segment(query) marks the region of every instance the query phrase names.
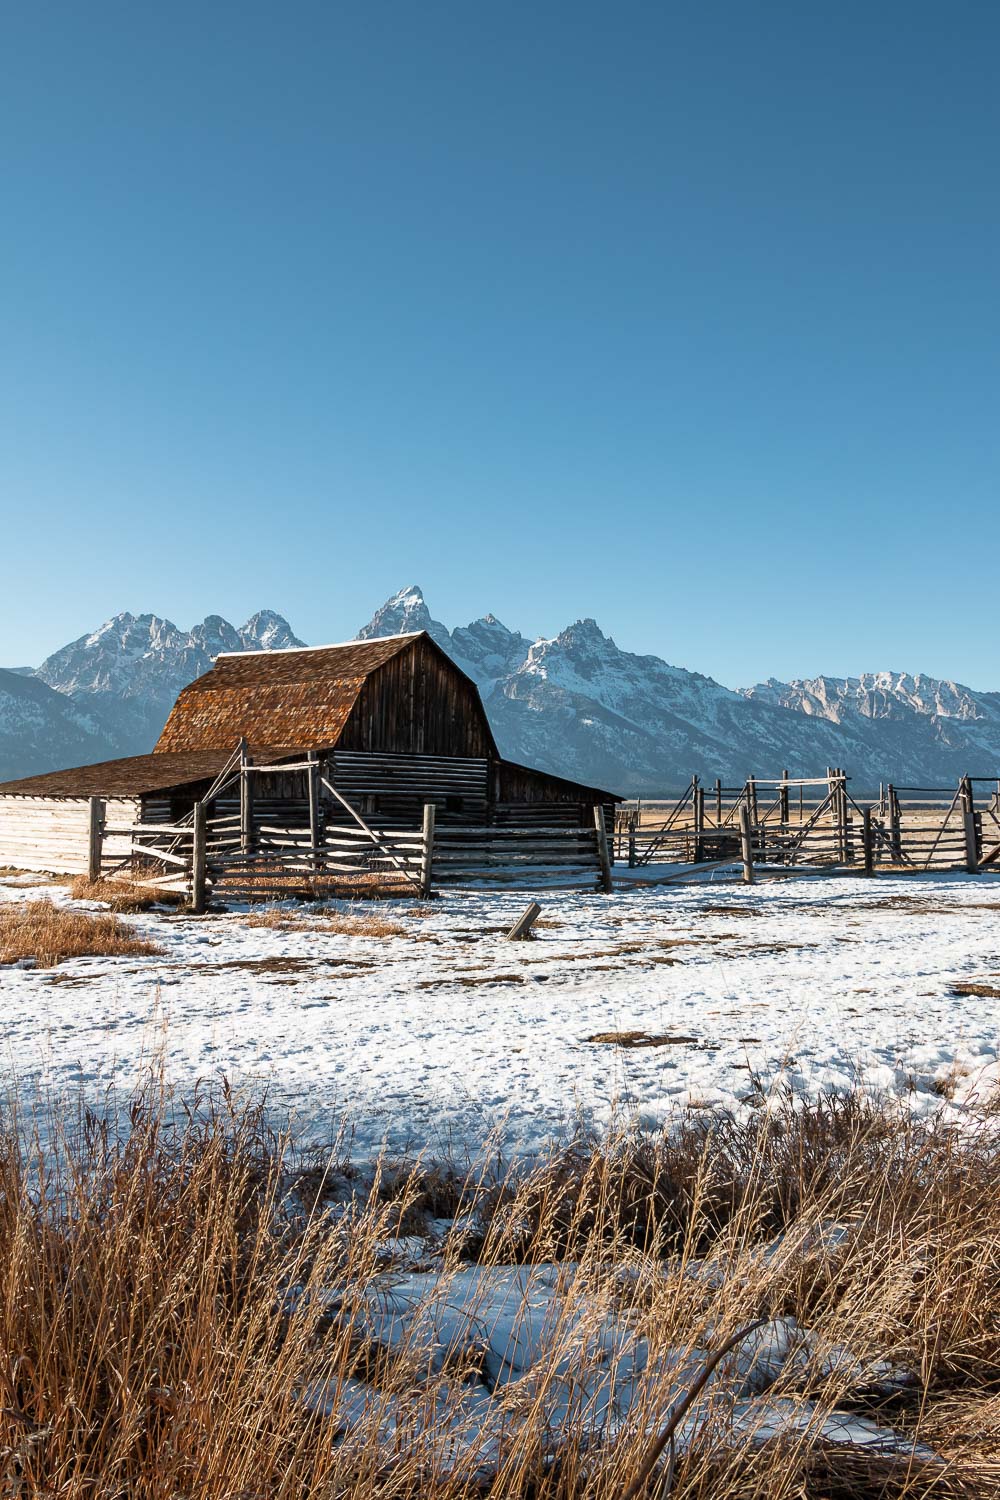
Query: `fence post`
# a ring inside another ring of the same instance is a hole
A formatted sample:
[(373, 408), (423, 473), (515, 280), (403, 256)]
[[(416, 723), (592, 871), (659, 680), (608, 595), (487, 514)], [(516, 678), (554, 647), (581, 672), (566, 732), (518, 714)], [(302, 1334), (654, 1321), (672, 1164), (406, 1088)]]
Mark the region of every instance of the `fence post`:
[(433, 855), (436, 809), (434, 802), (424, 803), (423, 817), (420, 886), (420, 893), (423, 898), (430, 898), (432, 891)]
[(246, 857), (252, 852), (254, 819), (253, 806), (252, 762), (248, 754), (246, 740), (242, 739), (240, 744), (241, 758), (240, 787), (240, 821), (241, 853)]
[(636, 837), (634, 827), (630, 825), (628, 836), (628, 868), (636, 868)]
[(788, 769), (784, 768), (782, 772), (782, 785), (779, 792), (779, 820), (783, 828), (789, 823), (789, 814)]
[(693, 810), (693, 862), (701, 862), (703, 855), (704, 803), (704, 790), (699, 784), (697, 776), (694, 776), (692, 784)]
[(893, 864), (900, 864), (902, 860), (900, 817), (899, 801), (893, 784), (889, 783), (886, 788), (887, 810), (887, 819), (889, 830), (890, 854)]
[(598, 804), (594, 806), (594, 822), (601, 873), (601, 889), (605, 894), (609, 894), (613, 891), (611, 868), (607, 840), (603, 806)]
[(101, 871), (105, 816), (105, 802), (97, 797), (90, 797), (88, 801), (88, 880), (93, 883), (100, 880)]
[(961, 785), (961, 799), (965, 847), (965, 865), (967, 873), (974, 874), (978, 873), (980, 852), (972, 783), (970, 777), (964, 776)]
[(870, 805), (866, 805), (863, 810), (863, 825), (862, 829), (864, 872), (864, 876), (872, 876), (874, 872), (874, 854), (872, 820), (872, 809)]
[(307, 774), (308, 805), (311, 865), (313, 873), (317, 873), (320, 867), (319, 847), (320, 841), (319, 814), (319, 771), (318, 758), (315, 751), (309, 751), (307, 755), (308, 767)]
[(744, 883), (754, 883), (754, 876), (750, 811), (745, 802), (740, 806), (739, 815), (741, 850)]
[(201, 914), (205, 909), (206, 882), (207, 828), (206, 805), (204, 801), (196, 801), (193, 810), (192, 859), (192, 877), (191, 905), (194, 913)]
[(722, 812), (723, 804), (722, 783), (720, 778), (716, 778), (715, 787), (716, 827), (722, 827)]

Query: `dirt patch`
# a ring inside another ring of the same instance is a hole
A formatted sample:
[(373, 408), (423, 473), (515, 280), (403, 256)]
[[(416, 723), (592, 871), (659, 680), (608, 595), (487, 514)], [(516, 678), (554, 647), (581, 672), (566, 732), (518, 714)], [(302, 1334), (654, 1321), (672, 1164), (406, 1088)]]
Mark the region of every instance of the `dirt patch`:
[(321, 971), (332, 967), (348, 970), (367, 970), (375, 967), (375, 960), (347, 958), (328, 958), (300, 957), (285, 955), (275, 955), (256, 959), (235, 959), (185, 965), (183, 966), (198, 971), (235, 971), (261, 975), (274, 974), (298, 974)]
[(466, 972), (456, 974), (448, 978), (418, 981), (415, 987), (419, 989), (435, 989), (448, 987), (455, 984), (467, 987), (488, 986), (509, 983), (523, 984), (531, 981), (528, 973), (504, 972), (488, 974), (473, 974)]
[(105, 973), (94, 973), (79, 975), (75, 975), (57, 972), (51, 972), (44, 975), (42, 983), (70, 988), (83, 987), (107, 977)]
[(652, 1034), (641, 1031), (622, 1031), (614, 1032), (597, 1033), (585, 1039), (588, 1044), (600, 1044), (613, 1045), (630, 1049), (649, 1048), (684, 1045), (699, 1045), (699, 1038), (682, 1034)]
[(719, 904), (702, 907), (701, 912), (705, 915), (741, 917), (755, 917), (761, 914), (759, 907), (736, 905)]
[(951, 985), (952, 993), (959, 996), (971, 996), (989, 998), (1000, 998), (1000, 986), (987, 983), (958, 981)]

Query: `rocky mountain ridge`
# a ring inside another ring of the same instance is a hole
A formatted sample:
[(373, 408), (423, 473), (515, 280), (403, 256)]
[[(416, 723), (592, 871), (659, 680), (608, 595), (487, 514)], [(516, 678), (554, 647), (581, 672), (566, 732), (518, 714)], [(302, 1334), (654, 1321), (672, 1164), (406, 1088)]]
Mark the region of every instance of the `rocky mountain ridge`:
[[(822, 774), (828, 765), (845, 766), (860, 788), (885, 780), (941, 785), (964, 773), (993, 774), (1000, 770), (1000, 693), (977, 693), (959, 683), (884, 671), (846, 679), (823, 677), (786, 683), (773, 679), (739, 691), (653, 656), (625, 652), (590, 617), (577, 621), (552, 639), (531, 640), (490, 614), (452, 630), (432, 616), (420, 589), (413, 586), (391, 597), (358, 633), (362, 640), (425, 629), (478, 685), (503, 754), (629, 795), (658, 795), (686, 784), (692, 772), (734, 784), (749, 774)], [(11, 776), (151, 748), (180, 687), (208, 668), (217, 652), (302, 646), (283, 616), (262, 610), (238, 629), (216, 614), (185, 632), (160, 616), (122, 614), (50, 656), (32, 676), (0, 673), (0, 775)]]

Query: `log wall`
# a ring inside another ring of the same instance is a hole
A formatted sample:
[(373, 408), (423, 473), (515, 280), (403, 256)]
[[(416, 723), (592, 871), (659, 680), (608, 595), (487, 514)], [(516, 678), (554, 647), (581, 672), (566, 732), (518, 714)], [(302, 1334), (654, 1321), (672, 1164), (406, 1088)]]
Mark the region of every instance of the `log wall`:
[[(0, 865), (25, 870), (59, 874), (83, 874), (88, 870), (89, 801), (84, 798), (51, 798), (0, 795)], [(128, 823), (138, 819), (140, 807), (137, 799), (112, 799), (107, 802), (106, 818), (110, 824)], [(104, 842), (110, 856), (128, 844), (128, 839), (112, 836)]]

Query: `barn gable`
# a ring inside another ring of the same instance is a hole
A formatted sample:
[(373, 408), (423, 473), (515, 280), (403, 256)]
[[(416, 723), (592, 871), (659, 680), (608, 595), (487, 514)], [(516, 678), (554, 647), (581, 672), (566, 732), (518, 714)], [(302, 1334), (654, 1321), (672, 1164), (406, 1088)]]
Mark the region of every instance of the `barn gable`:
[(182, 690), (153, 753), (230, 750), (242, 737), (255, 747), (356, 751), (371, 754), (409, 754), (484, 757), (498, 754), (476, 686), (424, 632), (416, 634), (329, 647), (221, 655), (210, 671)]

